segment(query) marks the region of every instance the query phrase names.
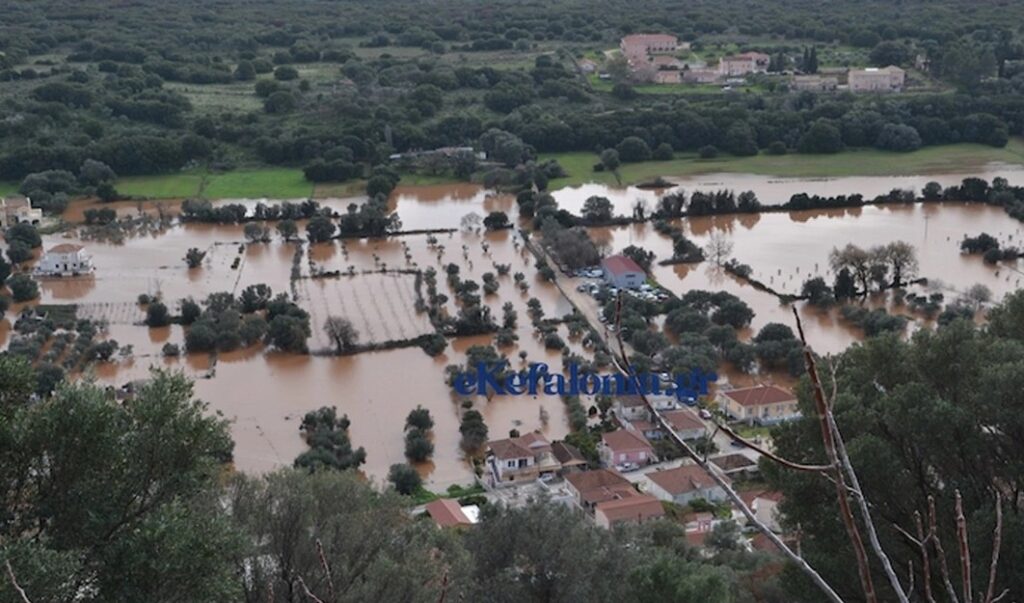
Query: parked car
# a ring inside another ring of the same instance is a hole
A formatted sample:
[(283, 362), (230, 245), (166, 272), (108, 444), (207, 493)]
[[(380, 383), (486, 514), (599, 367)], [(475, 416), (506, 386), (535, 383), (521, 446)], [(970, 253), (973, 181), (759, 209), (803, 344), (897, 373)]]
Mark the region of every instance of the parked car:
[(699, 414), (699, 416), (703, 419), (704, 419), (708, 420), (712, 418), (712, 415), (710, 411), (706, 409), (700, 409)]

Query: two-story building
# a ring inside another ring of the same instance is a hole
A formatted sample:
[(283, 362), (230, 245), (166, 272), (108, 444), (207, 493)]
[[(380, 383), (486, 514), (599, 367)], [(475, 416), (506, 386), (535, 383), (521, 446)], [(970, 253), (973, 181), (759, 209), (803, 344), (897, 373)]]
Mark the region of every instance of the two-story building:
[(899, 67), (891, 65), (883, 68), (851, 69), (848, 73), (848, 87), (851, 92), (901, 92), (904, 86), (906, 72)]
[(76, 276), (93, 272), (94, 268), (91, 257), (85, 250), (83, 246), (69, 243), (64, 243), (52, 247), (43, 254), (35, 270), (36, 274), (43, 276)]
[(796, 395), (789, 391), (774, 385), (761, 385), (759, 386), (717, 392), (716, 400), (723, 411), (733, 419), (751, 424), (769, 425), (800, 417)]
[(646, 273), (633, 259), (623, 255), (613, 255), (602, 260), (601, 265), (602, 272), (605, 282), (613, 287), (632, 289), (640, 287), (646, 280)]
[(753, 73), (766, 73), (770, 62), (770, 56), (766, 54), (757, 52), (747, 52), (741, 54), (721, 57), (718, 70), (720, 77), (733, 77), (742, 76)]
[(599, 446), (599, 453), (603, 463), (607, 467), (644, 466), (656, 460), (652, 445), (641, 435), (631, 429), (619, 429), (612, 432), (606, 432), (602, 434), (602, 440)]
[(550, 443), (540, 433), (529, 433), (522, 436), (489, 442), (486, 457), (486, 462), (493, 480), (497, 484), (501, 483), (531, 481), (545, 475), (555, 475), (561, 469), (561, 465), (553, 453)]

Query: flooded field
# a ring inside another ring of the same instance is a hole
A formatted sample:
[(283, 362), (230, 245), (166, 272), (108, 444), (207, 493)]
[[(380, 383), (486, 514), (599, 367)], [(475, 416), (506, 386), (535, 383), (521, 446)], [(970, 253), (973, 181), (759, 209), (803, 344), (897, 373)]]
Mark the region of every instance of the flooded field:
[[(332, 347), (322, 328), (328, 315), (349, 317), (364, 344), (411, 338), (434, 330), (426, 314), (416, 311), (416, 273), (432, 267), (449, 316), (458, 313), (455, 292), (445, 283), (447, 265), (457, 265), (459, 278), (482, 284), (485, 273), (492, 273), (499, 288), (493, 294), (477, 293), (499, 323), (506, 302), (517, 312), (516, 343), (500, 350), (513, 365), (538, 360), (561, 369), (562, 352), (545, 349), (530, 323), (527, 300), (537, 298), (547, 319), (561, 317), (573, 309), (556, 287), (538, 277), (534, 259), (517, 231), (481, 232), (478, 219), (492, 210), (517, 215), (514, 196), (489, 193), (477, 185), (399, 187), (389, 201), (407, 229), (450, 228), (456, 232), (309, 244), (285, 243), (275, 233), (270, 243), (245, 244), (241, 225), (174, 224), (159, 234), (134, 237), (120, 244), (84, 240), (75, 235), (46, 235), (44, 247), (69, 242), (85, 245), (98, 269), (93, 277), (41, 281), (42, 303), (79, 305), (79, 315), (109, 322), (105, 336), (132, 346), (134, 356), (93, 366), (91, 376), (115, 386), (146, 376), (150, 366), (178, 369), (196, 379), (196, 393), (233, 422), (236, 464), (241, 470), (262, 471), (289, 464), (305, 449), (298, 427), (304, 413), (329, 404), (351, 418), (350, 439), (367, 450), (366, 475), (383, 481), (391, 464), (404, 461), (403, 428), (405, 415), (419, 404), (429, 409), (434, 419), (434, 459), (418, 467), (432, 489), (471, 481), (472, 473), (458, 445), (462, 400), (454, 397), (443, 379), (446, 365), (463, 363), (469, 347), (492, 343), (493, 335), (453, 338), (444, 353), (433, 359), (416, 347), (338, 357), (284, 354), (256, 345), (235, 352), (164, 358), (160, 352), (167, 342), (184, 347), (185, 331), (178, 325), (154, 330), (143, 326), (144, 308), (137, 303), (138, 294), (159, 295), (173, 308), (182, 297), (201, 299), (219, 290), (237, 293), (250, 284), (267, 283), (275, 293), (296, 293), (296, 302), (311, 314), (310, 349), (319, 353)], [(683, 219), (677, 225), (700, 246), (717, 232), (733, 241), (732, 257), (752, 267), (754, 277), (781, 291), (796, 293), (805, 278), (821, 275), (831, 282), (827, 256), (832, 247), (853, 243), (863, 248), (900, 239), (915, 246), (922, 276), (950, 299), (977, 282), (989, 287), (997, 298), (1019, 287), (1022, 273), (1012, 266), (993, 267), (958, 252), (962, 237), (987, 232), (1010, 244), (1019, 244), (1023, 227), (998, 208), (952, 203)], [(791, 309), (709, 263), (662, 266), (657, 261), (672, 256), (672, 242), (648, 224), (589, 229), (593, 240), (610, 254), (636, 244), (656, 253), (653, 277), (677, 295), (692, 289), (723, 290), (739, 296), (757, 312), (751, 328), (739, 335), (749, 337), (768, 321), (792, 324)], [(678, 183), (688, 190), (724, 188), (755, 191), (764, 203), (782, 203), (795, 193), (876, 195), (897, 188), (920, 188), (927, 180), (957, 184), (966, 174), (899, 178), (843, 178), (832, 180), (796, 180), (732, 174), (700, 176)], [(563, 437), (570, 427), (560, 398), (521, 396), (474, 400), (494, 438), (506, 437), (508, 431), (541, 429), (551, 439)], [(799, 309), (813, 347), (820, 352), (839, 352), (863, 336), (832, 312), (800, 305)], [(623, 214), (641, 197), (654, 207), (658, 192), (589, 185), (554, 193), (563, 208), (576, 212), (590, 195), (608, 196)], [(183, 258), (193, 246), (208, 253), (200, 268), (188, 269)], [(558, 331), (572, 352), (591, 357), (563, 324)], [(991, 166), (982, 176), (1024, 180), (1024, 173)], [(142, 211), (174, 214), (180, 205), (143, 204)], [(136, 203), (116, 203), (119, 215), (130, 216), (141, 209)], [(10, 341), (10, 316), (0, 323), (0, 347)], [(722, 369), (732, 383), (748, 384), (756, 378)], [(65, 218), (78, 219), (89, 205), (76, 202)], [(340, 213), (353, 199), (326, 200), (327, 205)], [(884, 298), (867, 300), (873, 306), (889, 304)]]
[(973, 172), (904, 176), (858, 176), (831, 178), (788, 178), (751, 174), (716, 173), (670, 178), (675, 187), (667, 190), (642, 189), (635, 187), (611, 188), (601, 184), (588, 184), (560, 189), (552, 193), (561, 207), (579, 215), (586, 199), (595, 195), (607, 197), (615, 205), (615, 214), (630, 215), (637, 201), (643, 200), (652, 210), (663, 193), (679, 189), (689, 192), (728, 189), (738, 193), (749, 190), (754, 192), (762, 204), (773, 205), (785, 203), (795, 194), (804, 193), (825, 196), (860, 194), (867, 200), (895, 189), (920, 191), (925, 184), (931, 181), (939, 182), (943, 187), (958, 184), (966, 177), (979, 177), (990, 181), (996, 177), (1004, 177), (1012, 184), (1024, 184), (1024, 167), (1010, 165), (990, 164)]

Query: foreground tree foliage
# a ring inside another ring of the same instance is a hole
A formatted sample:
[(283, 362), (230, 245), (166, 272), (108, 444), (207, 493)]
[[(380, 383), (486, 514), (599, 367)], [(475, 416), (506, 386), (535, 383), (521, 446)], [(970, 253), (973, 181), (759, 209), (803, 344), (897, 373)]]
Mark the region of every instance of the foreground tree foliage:
[[(215, 479), (231, 456), (233, 445), (223, 419), (205, 416), (206, 406), (192, 399), (192, 385), (182, 376), (159, 372), (129, 400), (116, 404), (102, 388), (87, 384), (61, 387), (46, 401), (30, 402), (34, 376), (23, 360), (3, 355), (0, 360), (0, 495), (4, 511), (0, 520), (0, 557), (7, 561), (32, 601), (226, 600), (234, 598), (241, 592), (224, 555), (237, 549), (237, 538), (216, 500)], [(0, 600), (11, 601), (17, 598), (8, 579), (0, 581)]]
[[(954, 489), (961, 492), (973, 556), (972, 572), (975, 590), (987, 584), (992, 545), (997, 491), (1004, 502), (1004, 521), (996, 594), (1007, 588), (1012, 593), (1024, 593), (1024, 576), (1017, 570), (1024, 561), (1024, 520), (1020, 512), (1020, 493), (1024, 487), (1024, 406), (1020, 394), (1024, 385), (1024, 293), (1015, 293), (990, 312), (990, 325), (978, 328), (970, 320), (959, 319), (935, 330), (919, 330), (907, 342), (892, 334), (880, 335), (846, 351), (838, 363), (835, 414), (866, 497), (871, 503), (881, 541), (902, 579), (911, 559), (917, 568), (916, 593), (923, 596), (919, 549), (898, 533), (894, 525), (914, 534), (914, 511), (926, 514), (929, 496), (935, 496), (941, 540), (945, 545), (956, 591), (962, 592), (954, 522)], [(840, 595), (856, 600), (861, 594), (851, 547), (837, 515), (834, 486), (819, 476), (770, 469), (770, 480), (787, 495), (782, 507), (791, 526), (801, 525), (802, 549), (808, 561), (840, 589)], [(818, 463), (824, 461), (819, 425), (806, 387), (800, 397), (804, 419), (775, 430), (775, 442), (781, 455), (794, 461)], [(804, 601), (820, 601), (820, 594), (796, 574), (789, 582), (792, 596)], [(942, 590), (937, 559), (931, 559), (934, 590)], [(879, 566), (872, 561), (876, 584), (885, 583)], [(831, 378), (826, 371), (825, 388), (831, 390)]]

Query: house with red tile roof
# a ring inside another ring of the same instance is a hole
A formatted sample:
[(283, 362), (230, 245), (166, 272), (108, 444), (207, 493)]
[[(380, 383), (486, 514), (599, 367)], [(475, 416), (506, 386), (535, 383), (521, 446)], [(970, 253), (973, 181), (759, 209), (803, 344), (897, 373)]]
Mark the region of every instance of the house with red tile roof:
[(566, 488), (580, 507), (592, 513), (597, 504), (611, 500), (633, 496), (638, 494), (633, 484), (618, 472), (612, 469), (597, 469), (595, 470), (572, 473), (565, 476)]
[(607, 284), (620, 288), (637, 288), (646, 281), (646, 273), (633, 259), (623, 255), (619, 254), (610, 256), (602, 260), (601, 266), (604, 279)]
[(561, 465), (553, 454), (551, 445), (545, 437), (538, 433), (529, 433), (521, 436), (488, 442), (486, 460), (494, 483), (531, 481), (542, 475), (554, 475), (561, 469)]
[(629, 62), (641, 60), (647, 61), (650, 56), (675, 53), (679, 47), (678, 37), (670, 34), (642, 33), (627, 35), (620, 40), (620, 49)]
[(686, 409), (680, 409), (663, 412), (661, 414), (663, 418), (667, 421), (677, 435), (684, 440), (690, 440), (697, 439), (706, 435), (706, 428), (704, 423), (692, 410)]
[(596, 505), (594, 512), (594, 519), (598, 526), (607, 528), (626, 523), (640, 523), (665, 516), (664, 509), (660, 501), (654, 497), (646, 494), (638, 494), (638, 495), (620, 499), (603, 502)]
[(451, 499), (441, 498), (425, 505), (425, 509), (427, 513), (439, 527), (443, 528), (463, 526), (468, 526), (475, 523), (466, 513), (456, 500)]
[(726, 500), (727, 494), (702, 468), (696, 465), (683, 465), (677, 468), (649, 472), (645, 477), (648, 483), (647, 491), (662, 501), (671, 502), (681, 505), (688, 505), (692, 500), (701, 499), (714, 502)]
[(718, 70), (721, 77), (733, 77), (746, 75), (752, 73), (766, 73), (770, 62), (770, 56), (766, 54), (757, 52), (747, 52), (740, 54), (723, 57), (720, 61)]
[(612, 432), (606, 432), (602, 434), (602, 440), (599, 446), (599, 453), (605, 466), (610, 467), (622, 466), (629, 464), (644, 466), (656, 460), (652, 445), (643, 436), (634, 431), (622, 428)]
[(759, 386), (723, 391), (719, 391), (716, 395), (716, 399), (721, 409), (734, 419), (752, 424), (773, 424), (800, 417), (796, 395), (789, 391), (774, 385), (759, 385)]

